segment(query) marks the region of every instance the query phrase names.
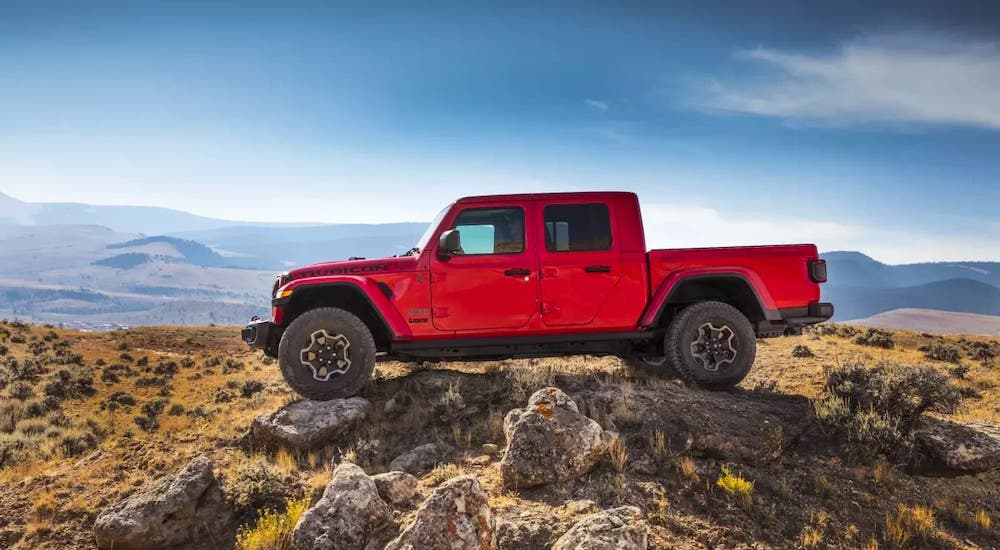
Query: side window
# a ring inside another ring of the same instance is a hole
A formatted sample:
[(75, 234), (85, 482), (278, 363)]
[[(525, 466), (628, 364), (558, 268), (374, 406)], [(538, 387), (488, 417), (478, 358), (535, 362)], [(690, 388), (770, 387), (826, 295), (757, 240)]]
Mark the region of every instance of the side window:
[(504, 254), (521, 253), (524, 249), (524, 211), (518, 207), (502, 207), (500, 208), (472, 208), (463, 210), (456, 219), (452, 228), (460, 231), (461, 237), (462, 255)]
[(607, 204), (594, 203), (592, 204), (555, 204), (544, 207), (544, 220), (547, 250), (553, 252), (610, 250), (612, 241), (611, 226)]

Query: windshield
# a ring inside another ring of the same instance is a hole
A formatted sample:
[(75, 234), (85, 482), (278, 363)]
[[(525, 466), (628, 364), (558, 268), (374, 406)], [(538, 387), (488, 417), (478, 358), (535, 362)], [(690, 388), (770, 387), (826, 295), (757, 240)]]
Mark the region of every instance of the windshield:
[(421, 237), (412, 251), (413, 254), (417, 254), (427, 246), (435, 230), (439, 225), (444, 217), (451, 208), (452, 204), (449, 204), (440, 211), (429, 225)]

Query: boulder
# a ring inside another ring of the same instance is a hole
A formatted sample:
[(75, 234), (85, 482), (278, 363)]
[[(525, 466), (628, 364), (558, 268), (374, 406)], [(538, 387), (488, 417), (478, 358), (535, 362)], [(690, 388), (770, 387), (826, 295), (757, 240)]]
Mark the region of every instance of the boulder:
[(502, 479), (508, 487), (523, 488), (570, 480), (589, 472), (597, 465), (605, 451), (605, 442), (601, 426), (593, 420), (579, 413), (576, 403), (558, 388), (546, 388), (536, 392), (530, 397), (527, 408), (510, 410), (504, 421), (504, 429), (508, 445), (500, 466)]
[(552, 545), (552, 550), (643, 550), (647, 549), (648, 527), (642, 517), (640, 509), (633, 506), (624, 506), (603, 511), (589, 516), (577, 523)]
[(233, 541), (235, 515), (225, 499), (219, 482), (214, 474), (212, 461), (207, 457), (198, 457), (178, 472), (160, 479), (101, 513), (95, 521), (94, 530), (97, 546), (103, 549), (123, 550), (169, 548), (181, 546), (195, 548), (201, 546), (216, 547), (210, 541)]
[(347, 462), (337, 467), (321, 498), (301, 516), (294, 529), (292, 537), (293, 547), (298, 550), (342, 549), (346, 550), (376, 547), (391, 536), (390, 531), (394, 525), (390, 507), (380, 498), (375, 482), (358, 466)]
[(384, 550), (493, 550), (495, 546), (492, 516), (487, 496), (474, 476), (468, 475), (454, 478), (441, 484), (417, 511), (413, 522), (395, 539), (386, 546)]
[(414, 476), (402, 471), (392, 471), (385, 473), (376, 475), (372, 477), (379, 494), (384, 501), (396, 507), (405, 507), (411, 505), (419, 496), (417, 492), (418, 481)]
[(418, 475), (434, 468), (448, 451), (447, 447), (437, 443), (428, 443), (419, 446), (406, 452), (392, 460), (389, 465), (389, 470), (394, 471), (403, 471), (414, 475)]
[(925, 418), (922, 426), (914, 432), (917, 449), (917, 470), (929, 474), (940, 474), (945, 475), (977, 473), (1000, 468), (1000, 425), (986, 422), (976, 422), (962, 423), (936, 418)]
[(282, 447), (305, 451), (316, 449), (336, 442), (341, 437), (352, 430), (370, 414), (373, 405), (367, 400), (358, 396), (347, 399), (336, 399), (328, 401), (304, 400), (289, 404), (273, 412), (260, 416), (253, 421), (251, 428), (251, 437), (258, 444), (265, 447)]
[(552, 527), (546, 518), (528, 517), (510, 517), (502, 519), (497, 518), (495, 527), (496, 537), (496, 550), (521, 550), (546, 549), (550, 547), (550, 539), (552, 535)]

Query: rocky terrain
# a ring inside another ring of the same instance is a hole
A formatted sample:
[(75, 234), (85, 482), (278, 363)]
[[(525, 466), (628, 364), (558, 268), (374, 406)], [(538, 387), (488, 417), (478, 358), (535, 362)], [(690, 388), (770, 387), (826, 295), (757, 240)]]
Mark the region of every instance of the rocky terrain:
[(4, 322), (0, 336), (0, 548), (475, 548), (479, 549), (786, 548), (997, 548), (1000, 538), (993, 521), (1000, 512), (1000, 341), (824, 325), (806, 336), (760, 341), (758, 363), (743, 386), (734, 392), (706, 392), (629, 367), (618, 357), (599, 357), (435, 364), (378, 363), (374, 380), (355, 398), (320, 403), (298, 400), (282, 382), (275, 364), (241, 346), (234, 328), (146, 328), (97, 334)]

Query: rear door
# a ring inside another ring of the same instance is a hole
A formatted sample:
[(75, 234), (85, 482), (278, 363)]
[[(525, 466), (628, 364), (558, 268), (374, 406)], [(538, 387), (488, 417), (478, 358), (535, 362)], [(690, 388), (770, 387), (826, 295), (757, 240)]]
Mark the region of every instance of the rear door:
[(433, 325), (439, 330), (515, 329), (526, 325), (538, 309), (537, 263), (532, 248), (531, 237), (526, 230), (526, 221), (530, 218), (532, 201), (514, 201), (509, 203), (464, 206), (453, 219), (450, 228), (460, 231), (462, 252), (444, 261), (435, 254), (431, 260), (431, 292)]
[(592, 323), (620, 278), (622, 270), (620, 252), (612, 234), (613, 212), (605, 202), (586, 202), (570, 200), (536, 202), (536, 220), (539, 220), (544, 245), (539, 247), (541, 309), (543, 323), (548, 326), (586, 325)]

